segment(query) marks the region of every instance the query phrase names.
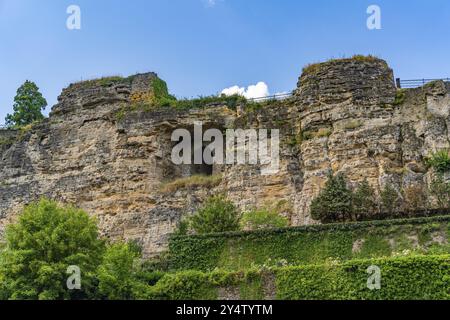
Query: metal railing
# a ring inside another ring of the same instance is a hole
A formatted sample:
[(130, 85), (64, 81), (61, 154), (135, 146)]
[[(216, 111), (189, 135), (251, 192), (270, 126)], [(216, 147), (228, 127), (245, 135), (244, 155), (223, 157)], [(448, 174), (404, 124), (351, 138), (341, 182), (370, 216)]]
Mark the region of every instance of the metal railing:
[(439, 81), (450, 82), (450, 78), (432, 79), (421, 79), (407, 80), (403, 80), (399, 78), (396, 79), (396, 84), (398, 88), (415, 88), (423, 86), (428, 83), (435, 81)]
[(292, 91), (292, 92), (274, 95), (264, 97), (252, 98), (247, 99), (248, 101), (257, 102), (261, 102), (273, 100), (284, 100), (289, 98), (293, 96), (294, 95), (294, 91)]

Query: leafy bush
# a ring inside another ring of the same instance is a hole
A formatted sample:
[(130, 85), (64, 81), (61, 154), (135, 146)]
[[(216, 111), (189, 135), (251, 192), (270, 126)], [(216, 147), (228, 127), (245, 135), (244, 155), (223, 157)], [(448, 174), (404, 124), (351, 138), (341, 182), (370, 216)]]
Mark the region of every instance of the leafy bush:
[[(448, 289), (450, 284), (449, 279), (445, 277), (450, 273), (450, 256), (445, 254), (440, 256), (417, 256), (394, 258), (383, 258), (371, 260), (357, 260), (335, 265), (304, 266), (285, 268), (275, 270), (277, 291), (276, 295), (277, 299), (288, 300), (308, 299), (345, 300), (410, 300), (414, 299), (427, 300), (446, 300), (450, 298)], [(381, 269), (381, 286), (379, 290), (368, 290), (367, 285), (368, 276), (367, 269), (374, 264)]]
[[(42, 200), (37, 203), (27, 206), (24, 210), (17, 223), (8, 226), (6, 232), (6, 247), (0, 257), (0, 279), (3, 279), (3, 290), (10, 299), (72, 299), (93, 297), (95, 286), (95, 270), (101, 261), (105, 246), (103, 241), (98, 238), (98, 233), (96, 222), (83, 211), (70, 207), (62, 207), (54, 202), (46, 200)], [(67, 277), (67, 268), (73, 265), (78, 266), (82, 272), (81, 282), (82, 290), (68, 290), (66, 285)]]
[[(265, 294), (274, 295), (276, 299), (285, 300), (386, 300), (434, 299), (445, 300), (450, 298), (448, 290), (450, 283), (449, 275), (450, 269), (450, 255), (446, 255), (397, 257), (348, 261), (344, 263), (329, 263), (314, 265), (271, 268), (270, 270), (248, 270), (244, 272), (229, 272), (216, 270), (211, 272), (187, 271), (165, 275), (152, 290), (154, 298), (177, 300), (200, 300), (217, 299), (219, 288), (238, 288), (239, 298), (252, 300), (264, 298)], [(381, 269), (381, 288), (377, 290), (370, 290), (367, 285), (369, 275), (366, 270), (374, 264)]]
[(352, 203), (352, 212), (355, 220), (359, 220), (363, 217), (369, 217), (375, 214), (377, 210), (377, 203), (375, 194), (375, 190), (370, 186), (367, 180), (365, 180), (359, 184), (353, 194)]
[(197, 211), (196, 214), (192, 216), (190, 226), (196, 234), (201, 234), (219, 232), (235, 231), (239, 230), (239, 214), (237, 209), (232, 202), (228, 200), (223, 196), (215, 196), (208, 199), (202, 208)]
[(446, 208), (446, 209), (450, 208), (450, 183), (444, 181), (442, 174), (437, 174), (432, 180), (430, 184), (429, 190), (431, 195), (435, 197), (439, 207), (442, 208)]
[(343, 175), (341, 174), (334, 176), (330, 174), (324, 188), (316, 198), (312, 200), (310, 211), (311, 209), (311, 214), (314, 219), (324, 222), (328, 222), (345, 221), (351, 219), (352, 207), (352, 193), (350, 189), (348, 189), (346, 181)]
[(14, 113), (7, 115), (5, 120), (7, 126), (12, 127), (19, 127), (31, 124), (38, 121), (44, 119), (42, 112), (47, 105), (47, 100), (43, 97), (35, 83), (27, 80), (23, 85), (18, 88), (17, 93), (14, 99), (14, 103), (13, 107)]
[(450, 171), (450, 158), (449, 151), (447, 150), (440, 150), (430, 155), (426, 160), (427, 165), (431, 167), (437, 171), (435, 172), (442, 173), (440, 174)]
[[(0, 299), (18, 299), (22, 300), (35, 299), (55, 300), (67, 299), (144, 299), (150, 296), (150, 286), (155, 284), (162, 276), (161, 272), (144, 269), (139, 262), (141, 254), (140, 248), (133, 243), (116, 243), (108, 246), (98, 236), (96, 221), (81, 210), (70, 207), (63, 207), (52, 201), (43, 199), (37, 203), (32, 204), (25, 208), (17, 223), (8, 226), (6, 233), (6, 246), (0, 254)], [(68, 290), (67, 281), (70, 275), (67, 271), (69, 266), (78, 266), (81, 272), (81, 290)]]
[(98, 293), (101, 298), (112, 300), (145, 299), (148, 294), (149, 286), (138, 276), (143, 273), (137, 262), (141, 255), (141, 252), (137, 250), (130, 244), (118, 243), (110, 245), (104, 255), (103, 260), (98, 269)]
[(398, 192), (396, 190), (391, 184), (386, 184), (383, 189), (382, 189), (380, 194), (381, 206), (381, 211), (391, 216), (398, 210), (400, 201)]
[(258, 210), (254, 210), (244, 213), (241, 219), (241, 225), (243, 229), (250, 230), (270, 229), (288, 227), (288, 220), (284, 217), (279, 214), (275, 210), (261, 209)]

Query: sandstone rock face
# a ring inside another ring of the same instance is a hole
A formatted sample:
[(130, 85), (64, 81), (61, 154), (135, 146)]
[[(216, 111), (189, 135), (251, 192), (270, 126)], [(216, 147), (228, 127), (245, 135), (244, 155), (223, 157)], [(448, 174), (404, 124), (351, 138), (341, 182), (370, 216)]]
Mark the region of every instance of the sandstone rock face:
[[(353, 185), (366, 178), (379, 191), (388, 181), (399, 188), (411, 185), (426, 186), (431, 177), (422, 159), (435, 150), (449, 147), (450, 86), (443, 82), (436, 82), (417, 89), (406, 90), (400, 102), (391, 71), (384, 61), (375, 59), (366, 61), (347, 59), (320, 64), (305, 71), (301, 77), (294, 97), (285, 101), (278, 101), (256, 110), (232, 110), (220, 105), (185, 111), (166, 108), (123, 113), (124, 108), (152, 94), (150, 83), (157, 77), (154, 73), (137, 75), (123, 80), (74, 84), (63, 91), (49, 118), (27, 131), (0, 130), (0, 229), (15, 219), (23, 206), (43, 196), (81, 207), (98, 218), (102, 233), (112, 239), (136, 240), (144, 247), (144, 256), (152, 256), (166, 249), (168, 237), (182, 216), (193, 212), (203, 200), (213, 193), (224, 192), (242, 209), (269, 204), (278, 206), (294, 225), (318, 223), (309, 216), (309, 205), (326, 180), (326, 174), (331, 171), (344, 173)], [(209, 171), (223, 175), (221, 184), (214, 188), (194, 188), (162, 193), (160, 186), (165, 182), (204, 171), (201, 167), (174, 165), (171, 160), (173, 130), (181, 128), (192, 130), (195, 121), (202, 121), (204, 128), (253, 128), (280, 129), (280, 171), (272, 176), (261, 175), (261, 165), (214, 165)]]

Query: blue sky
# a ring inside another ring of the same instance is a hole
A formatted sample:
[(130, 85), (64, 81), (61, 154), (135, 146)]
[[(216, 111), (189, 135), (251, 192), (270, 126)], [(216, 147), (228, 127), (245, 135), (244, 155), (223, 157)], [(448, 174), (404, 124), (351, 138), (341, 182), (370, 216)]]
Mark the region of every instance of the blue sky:
[[(168, 83), (170, 91), (178, 97), (191, 97), (214, 94), (234, 85), (244, 87), (264, 81), (272, 94), (294, 89), (302, 67), (308, 63), (360, 53), (377, 55), (387, 60), (398, 76), (406, 79), (421, 77), (450, 77), (450, 0), (350, 0), (346, 1), (324, 0), (305, 1), (295, 0), (107, 0), (0, 0), (0, 123), (12, 108), (13, 98), (18, 87), (27, 79), (35, 81), (51, 107), (63, 88), (71, 82), (103, 76), (116, 75), (126, 76), (138, 72), (155, 71)], [(380, 6), (382, 14), (382, 30), (370, 30), (366, 27), (367, 7), (372, 4)], [(81, 8), (81, 30), (66, 29), (67, 7), (73, 3)]]

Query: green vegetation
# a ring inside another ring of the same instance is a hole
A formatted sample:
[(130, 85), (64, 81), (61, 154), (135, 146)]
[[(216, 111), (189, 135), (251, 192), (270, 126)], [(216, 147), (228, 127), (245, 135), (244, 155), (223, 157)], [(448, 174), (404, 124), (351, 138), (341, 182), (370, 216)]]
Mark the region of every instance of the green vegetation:
[[(81, 210), (70, 207), (63, 207), (54, 202), (44, 199), (26, 207), (16, 224), (9, 225), (6, 231), (6, 244), (0, 254), (0, 299), (35, 299), (44, 300), (67, 299), (135, 299), (146, 298), (149, 291), (150, 280), (155, 277), (153, 273), (147, 273), (136, 263), (141, 254), (132, 244), (121, 244), (107, 245), (104, 240), (99, 238), (96, 221)], [(81, 273), (81, 290), (69, 290), (66, 283), (70, 275), (67, 271), (69, 266), (77, 266)]]
[(0, 148), (3, 148), (1, 147), (5, 146), (7, 147), (11, 145), (15, 142), (15, 138), (11, 137), (0, 137)]
[(395, 189), (391, 184), (386, 184), (382, 190), (381, 191), (380, 197), (381, 203), (381, 210), (389, 215), (393, 215), (399, 206), (400, 204), (400, 200), (399, 195)]
[(383, 61), (378, 58), (378, 57), (371, 55), (355, 55), (349, 58), (333, 59), (329, 59), (329, 60), (325, 62), (309, 64), (304, 67), (302, 71), (303, 74), (312, 74), (316, 73), (320, 70), (322, 65), (328, 64), (332, 64), (336, 63), (352, 61), (369, 62), (369, 63)]
[(402, 208), (403, 212), (411, 212), (425, 210), (429, 207), (428, 196), (424, 188), (420, 185), (416, 184), (411, 184), (413, 185), (406, 186), (402, 188), (403, 206)]
[(154, 78), (150, 84), (149, 92), (138, 92), (133, 94), (131, 98), (131, 105), (126, 105), (118, 112), (117, 117), (120, 121), (128, 112), (139, 111), (143, 111), (147, 112), (159, 109), (169, 108), (177, 110), (181, 110), (198, 109), (213, 105), (224, 105), (231, 109), (236, 109), (238, 104), (243, 103), (247, 103), (247, 101), (244, 97), (236, 95), (230, 96), (220, 95), (222, 96), (213, 96), (201, 97), (193, 99), (181, 99), (179, 100), (174, 96), (170, 94), (166, 82), (159, 78)]
[[(277, 299), (316, 299), (399, 300), (422, 299), (448, 299), (450, 295), (448, 290), (450, 283), (449, 273), (450, 269), (450, 254), (440, 256), (417, 256), (398, 258), (387, 258), (372, 260), (360, 260), (350, 261), (340, 265), (327, 265), (285, 268), (275, 271), (276, 275)], [(371, 290), (367, 288), (368, 275), (367, 270), (370, 265), (377, 265), (381, 270), (381, 290)]]
[[(335, 176), (329, 175), (326, 184), (317, 197), (313, 199), (310, 207), (311, 217), (324, 223), (384, 219), (402, 217), (411, 217), (421, 215), (444, 214), (443, 210), (449, 207), (450, 200), (450, 183), (444, 182), (443, 177), (438, 173), (428, 189), (418, 184), (411, 184), (403, 186), (397, 191), (391, 184), (387, 183), (380, 192), (379, 196), (376, 195), (375, 191), (366, 180), (361, 183), (351, 190), (344, 176), (340, 174)], [(438, 208), (434, 205), (430, 195), (436, 198)]]
[(164, 193), (171, 193), (181, 189), (193, 189), (198, 187), (211, 188), (218, 186), (222, 180), (222, 175), (218, 174), (218, 175), (207, 176), (203, 175), (195, 175), (188, 177), (181, 178), (165, 183), (160, 187), (160, 191)]
[(35, 83), (27, 80), (23, 85), (18, 88), (17, 93), (14, 99), (14, 103), (13, 107), (14, 113), (6, 116), (5, 120), (7, 127), (20, 127), (32, 124), (33, 123), (38, 122), (44, 119), (42, 112), (47, 105), (47, 102), (39, 91), (39, 89)]
[(450, 207), (450, 184), (449, 182), (445, 182), (442, 174), (437, 174), (433, 179), (431, 182), (430, 187), (430, 192), (432, 196), (434, 196), (437, 202), (439, 207), (442, 208), (449, 209)]
[[(266, 286), (276, 287), (276, 298), (284, 300), (317, 300), (321, 299), (336, 300), (379, 300), (383, 299), (396, 300), (427, 299), (440, 299), (445, 300), (450, 298), (448, 289), (450, 285), (450, 255), (437, 255), (435, 256), (414, 256), (395, 258), (383, 258), (372, 260), (355, 260), (342, 263), (330, 263), (315, 265), (271, 268), (267, 270), (261, 269), (251, 269), (244, 272), (228, 272), (219, 270), (208, 273), (196, 271), (185, 271), (174, 274), (166, 274), (152, 289), (152, 295), (157, 298), (174, 300), (193, 299), (218, 299), (218, 288), (239, 288), (240, 299), (263, 299)], [(367, 288), (368, 268), (373, 265), (379, 266), (381, 273), (381, 290), (371, 290)]]
[[(96, 267), (101, 263), (102, 255), (105, 246), (103, 241), (99, 240), (97, 227), (95, 221), (82, 211), (71, 207), (63, 208), (52, 202), (45, 200), (39, 202), (26, 207), (17, 224), (10, 225), (6, 232), (6, 248), (1, 252), (0, 261), (0, 273), (3, 280), (2, 286), (3, 296), (13, 299), (56, 299), (85, 298), (92, 297), (94, 293), (95, 279), (94, 275)], [(76, 265), (83, 271), (82, 284), (83, 291), (70, 291), (66, 289), (67, 269), (70, 265)]]
[(350, 120), (344, 125), (344, 129), (347, 130), (353, 130), (359, 128), (363, 126), (363, 122), (359, 120)]
[(329, 137), (332, 133), (332, 129), (330, 128), (320, 128), (319, 130), (315, 131), (303, 131), (301, 134), (301, 141), (307, 141), (316, 138), (320, 138)]
[(159, 107), (170, 107), (179, 110), (199, 109), (207, 106), (216, 105), (224, 105), (233, 110), (236, 110), (238, 104), (247, 102), (244, 97), (236, 95), (230, 96), (220, 95), (222, 96), (213, 96), (201, 97), (193, 99), (183, 99), (179, 100), (173, 99), (168, 99), (160, 100), (158, 104)]
[(146, 281), (146, 275), (141, 268), (136, 262), (141, 256), (139, 248), (134, 247), (130, 244), (118, 243), (108, 247), (103, 257), (103, 260), (98, 269), (98, 290), (97, 295), (103, 299), (115, 300), (132, 299), (144, 299), (148, 298), (149, 285)]
[(97, 79), (87, 80), (81, 81), (74, 84), (75, 86), (80, 87), (87, 88), (97, 86), (108, 87), (112, 85), (116, 84), (120, 82), (126, 82), (131, 83), (132, 77), (126, 78), (124, 78), (120, 76), (109, 76), (105, 77), (102, 77)]
[(442, 174), (447, 172), (450, 171), (450, 159), (449, 150), (440, 150), (436, 152), (431, 154), (426, 160), (426, 162), (428, 166), (433, 168), (436, 172)]
[[(291, 265), (321, 264), (330, 259), (336, 259), (342, 261), (357, 258), (367, 259), (381, 257), (388, 257), (404, 250), (417, 251), (422, 254), (435, 253), (435, 248), (440, 253), (449, 253), (450, 246), (439, 246), (433, 242), (433, 235), (440, 234), (445, 237), (450, 237), (450, 216), (441, 217), (406, 219), (337, 224), (315, 225), (309, 226), (267, 230), (234, 232), (217, 234), (184, 236), (173, 236), (170, 242), (170, 255), (172, 268), (178, 270), (187, 270), (191, 269), (207, 271), (219, 268), (230, 270), (244, 270), (256, 265), (262, 266), (271, 261), (285, 261)], [(362, 241), (361, 246), (356, 250), (354, 244)]]
[(375, 191), (369, 184), (367, 180), (364, 180), (356, 189), (353, 193), (352, 197), (352, 209), (353, 219), (357, 221), (362, 219), (364, 217), (370, 216), (376, 213), (378, 208), (377, 207), (377, 200), (375, 195)]
[(276, 210), (272, 210), (265, 208), (245, 212), (243, 215), (240, 222), (243, 229), (248, 230), (253, 230), (270, 229), (287, 227), (289, 223), (288, 219), (280, 215)]
[(237, 209), (231, 201), (227, 200), (222, 196), (213, 196), (207, 200), (203, 206), (190, 218), (190, 226), (195, 233), (199, 234), (203, 234), (216, 232), (239, 231), (239, 221), (240, 217)]
[(339, 174), (335, 176), (330, 174), (324, 188), (316, 198), (312, 201), (310, 209), (311, 215), (315, 220), (319, 220), (323, 222), (331, 222), (351, 220), (352, 214), (352, 191), (347, 187), (347, 183), (343, 175)]
[(404, 89), (398, 89), (396, 93), (395, 99), (393, 105), (396, 106), (402, 105), (405, 101), (406, 97), (406, 90)]
[(302, 131), (301, 136), (301, 142), (303, 141), (307, 141), (312, 139), (316, 137), (315, 136), (314, 132), (310, 131)]
[[(25, 208), (17, 223), (9, 226), (6, 233), (6, 243), (0, 254), (0, 299), (218, 299), (225, 289), (230, 289), (242, 299), (261, 299), (273, 294), (278, 299), (449, 299), (450, 247), (437, 239), (448, 239), (450, 235), (450, 216), (428, 218), (325, 225), (244, 232), (232, 232), (172, 237), (169, 257), (162, 256), (159, 261), (140, 262), (141, 250), (135, 242), (108, 244), (99, 238), (95, 220), (79, 209), (61, 206), (51, 201), (42, 200)], [(199, 212), (198, 231), (236, 229), (236, 208), (222, 197), (212, 197)], [(81, 290), (68, 290), (66, 284), (69, 276), (66, 272), (68, 266), (79, 266), (81, 273)], [(381, 290), (367, 289), (368, 268), (371, 264), (381, 268)], [(229, 219), (216, 218), (219, 214)], [(362, 183), (360, 190), (368, 188)], [(272, 214), (260, 214), (263, 218)], [(212, 227), (216, 223), (223, 227)]]

